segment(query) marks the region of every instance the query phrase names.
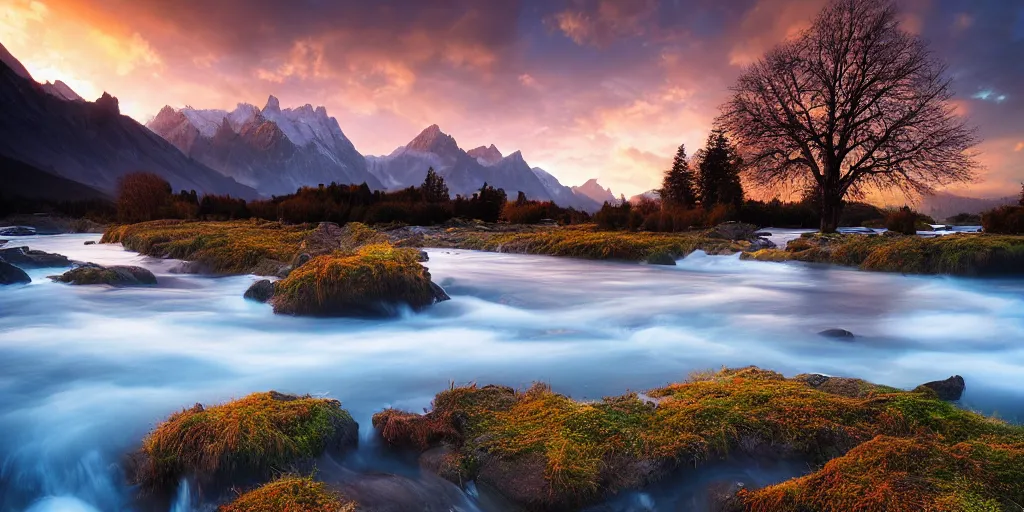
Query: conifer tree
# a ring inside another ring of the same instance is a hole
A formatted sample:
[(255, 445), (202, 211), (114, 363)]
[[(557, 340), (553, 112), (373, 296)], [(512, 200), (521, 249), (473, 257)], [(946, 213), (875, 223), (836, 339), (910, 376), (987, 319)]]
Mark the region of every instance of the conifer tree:
[(438, 175), (431, 166), (427, 172), (422, 188), (426, 201), (431, 202), (441, 202), (448, 201), (450, 197), (448, 188), (443, 178)]
[(668, 205), (686, 208), (693, 207), (697, 201), (697, 196), (695, 190), (696, 177), (689, 164), (686, 154), (685, 145), (680, 145), (674, 158), (672, 167), (664, 174), (660, 195), (664, 203)]

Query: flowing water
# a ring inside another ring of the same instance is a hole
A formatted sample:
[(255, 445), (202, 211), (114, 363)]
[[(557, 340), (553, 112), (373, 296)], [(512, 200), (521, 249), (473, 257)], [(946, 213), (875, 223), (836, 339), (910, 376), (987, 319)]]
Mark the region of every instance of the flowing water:
[[(670, 267), (433, 249), (427, 267), (453, 299), (419, 314), (405, 313), (393, 320), (315, 319), (275, 316), (268, 306), (242, 300), (253, 276), (212, 278), (169, 273), (175, 262), (146, 258), (112, 245), (82, 245), (98, 235), (20, 237), (7, 246), (23, 245), (101, 264), (137, 264), (154, 270), (161, 284), (150, 288), (72, 287), (44, 279), (62, 269), (32, 269), (30, 285), (0, 287), (0, 510), (63, 511), (142, 510), (124, 484), (119, 462), (157, 421), (195, 402), (216, 403), (265, 389), (338, 397), (360, 423), (364, 441), (359, 452), (340, 463), (340, 472), (398, 471), (396, 463), (377, 456), (370, 435), (370, 415), (389, 406), (419, 411), (451, 383), (494, 383), (523, 387), (538, 380), (578, 399), (592, 399), (679, 381), (692, 370), (753, 364), (791, 374), (810, 372), (853, 376), (905, 388), (960, 373), (968, 383), (961, 405), (1015, 421), (1024, 420), (1024, 279), (986, 280), (893, 275), (795, 263), (762, 263), (696, 253)], [(602, 510), (699, 510), (701, 476), (619, 496)], [(722, 468), (721, 475), (760, 485), (782, 480), (807, 468)], [(181, 512), (207, 508), (185, 483), (175, 502), (157, 510)], [(826, 328), (845, 328), (859, 335), (853, 343), (826, 339), (814, 334)], [(489, 505), (470, 488), (458, 510), (486, 510)]]

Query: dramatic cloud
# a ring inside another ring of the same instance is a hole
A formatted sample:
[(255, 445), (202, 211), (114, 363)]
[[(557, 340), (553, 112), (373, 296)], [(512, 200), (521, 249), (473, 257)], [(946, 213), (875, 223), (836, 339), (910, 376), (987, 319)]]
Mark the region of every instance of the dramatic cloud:
[[(519, 148), (530, 163), (545, 168), (570, 185), (594, 178), (628, 196), (656, 186), (678, 145), (685, 144), (691, 154), (700, 148), (733, 79), (768, 49), (803, 30), (826, 0), (509, 0), (486, 2), (467, 0), (294, 1), (260, 0), (0, 0), (0, 40), (40, 80), (62, 79), (87, 99), (108, 91), (119, 97), (123, 111), (144, 123), (164, 105), (231, 109), (238, 101), (262, 105), (271, 93), (285, 105), (326, 105), (361, 153), (386, 154), (435, 122), (467, 148), (494, 143), (508, 153)], [(1015, 192), (1024, 176), (1021, 160), (1024, 131), (1024, 0), (977, 2), (969, 0), (905, 0), (904, 26), (932, 41), (934, 51), (948, 62), (958, 96), (955, 107), (980, 128), (984, 180), (971, 188), (972, 194), (1003, 195)]]

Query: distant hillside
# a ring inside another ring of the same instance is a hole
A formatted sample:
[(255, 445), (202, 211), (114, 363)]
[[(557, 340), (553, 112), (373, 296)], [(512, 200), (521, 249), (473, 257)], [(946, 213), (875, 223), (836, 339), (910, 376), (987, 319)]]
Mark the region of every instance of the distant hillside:
[(930, 196), (923, 197), (918, 208), (921, 212), (932, 217), (937, 221), (942, 221), (959, 213), (978, 214), (1006, 204), (1015, 204), (1019, 198), (1010, 196), (998, 198), (978, 198), (961, 196), (945, 192), (938, 192)]
[(25, 163), (0, 155), (0, 198), (22, 198), (52, 201), (75, 201), (101, 199), (111, 199), (108, 195), (84, 184), (44, 171)]

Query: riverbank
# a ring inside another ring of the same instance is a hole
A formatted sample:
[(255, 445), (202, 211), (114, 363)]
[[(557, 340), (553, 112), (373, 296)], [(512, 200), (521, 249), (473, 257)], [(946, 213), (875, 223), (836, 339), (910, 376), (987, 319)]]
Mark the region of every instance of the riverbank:
[(862, 270), (911, 274), (936, 274), (966, 276), (1024, 275), (1024, 236), (961, 233), (930, 238), (892, 233), (879, 235), (839, 234), (826, 235), (810, 234), (789, 242), (784, 249), (767, 249), (745, 254), (744, 258), (762, 261), (799, 261), (856, 267)]

